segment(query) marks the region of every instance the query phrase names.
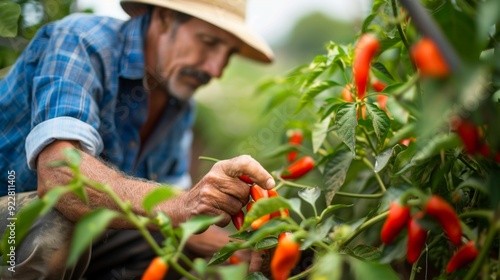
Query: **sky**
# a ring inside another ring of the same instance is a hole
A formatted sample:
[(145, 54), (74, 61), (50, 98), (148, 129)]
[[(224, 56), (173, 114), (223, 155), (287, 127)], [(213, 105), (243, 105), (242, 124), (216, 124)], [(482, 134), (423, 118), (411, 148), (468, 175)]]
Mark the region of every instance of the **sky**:
[[(335, 18), (348, 21), (363, 18), (368, 14), (372, 0), (247, 0), (247, 23), (270, 44), (276, 43), (283, 39), (293, 27), (295, 22), (302, 16), (313, 11), (321, 11)], [(119, 5), (119, 0), (78, 0), (78, 9), (92, 8), (96, 14), (116, 17), (124, 19), (128, 18)]]

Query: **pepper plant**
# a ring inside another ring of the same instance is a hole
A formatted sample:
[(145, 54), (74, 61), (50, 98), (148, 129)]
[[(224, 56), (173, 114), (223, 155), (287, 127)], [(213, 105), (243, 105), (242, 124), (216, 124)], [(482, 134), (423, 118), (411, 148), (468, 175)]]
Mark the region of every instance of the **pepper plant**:
[[(297, 100), (297, 112), (308, 111), (290, 122), (290, 128), (303, 130), (304, 139), (301, 147), (288, 143), (276, 148), (274, 156), (283, 158), (291, 151), (312, 157), (321, 176), (320, 184), (307, 175), (296, 182), (294, 178), (286, 178), (281, 170), (274, 172), (278, 182), (277, 189), (299, 188), (298, 197), (260, 199), (247, 215), (238, 237), (245, 241), (239, 244), (230, 244), (214, 258), (225, 258), (233, 249), (273, 247), (280, 232), (290, 232), (301, 245), (301, 252), (313, 252), (313, 263), (297, 263), (291, 274), (293, 279), (306, 278), (340, 279), (347, 276), (358, 279), (415, 278), (419, 277), (471, 279), (497, 277), (499, 265), (499, 183), (500, 145), (499, 120), (500, 82), (500, 1), (444, 1), (374, 0), (371, 12), (364, 21), (357, 40), (348, 46), (331, 42), (327, 45), (325, 54), (318, 55), (311, 63), (298, 67), (281, 77), (274, 78), (260, 86), (259, 91), (273, 94), (269, 108)], [(256, 218), (283, 208), (289, 209), (293, 219), (283, 216), (249, 234), (244, 229)], [(303, 215), (307, 204), (313, 209), (313, 214)], [(473, 253), (464, 254), (461, 247)]]

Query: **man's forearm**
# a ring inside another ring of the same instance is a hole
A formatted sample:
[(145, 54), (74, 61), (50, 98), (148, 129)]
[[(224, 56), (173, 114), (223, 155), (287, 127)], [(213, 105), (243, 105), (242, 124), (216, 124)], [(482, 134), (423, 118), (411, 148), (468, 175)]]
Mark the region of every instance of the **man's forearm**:
[[(80, 166), (81, 172), (91, 180), (109, 185), (121, 200), (130, 202), (135, 213), (141, 215), (146, 215), (145, 210), (141, 208), (143, 198), (158, 185), (156, 183), (128, 177), (109, 167), (92, 156), (82, 152), (82, 160)], [(40, 197), (53, 187), (67, 184), (71, 179), (73, 175), (67, 168), (54, 168), (47, 166), (48, 162), (64, 159), (61, 152), (65, 148), (76, 148), (75, 144), (67, 141), (56, 141), (44, 149), (40, 154), (38, 160), (38, 190)], [(70, 220), (76, 221), (91, 210), (100, 207), (119, 210), (117, 206), (108, 195), (97, 191), (91, 188), (86, 188), (89, 199), (89, 205), (84, 204), (76, 195), (72, 194), (64, 196), (57, 204), (57, 209)], [(169, 206), (176, 203), (174, 198), (173, 200), (162, 204), (162, 211), (166, 212), (171, 218), (174, 224), (181, 222), (183, 218), (179, 207)], [(116, 220), (109, 226), (115, 228), (131, 228), (131, 225), (124, 221)]]

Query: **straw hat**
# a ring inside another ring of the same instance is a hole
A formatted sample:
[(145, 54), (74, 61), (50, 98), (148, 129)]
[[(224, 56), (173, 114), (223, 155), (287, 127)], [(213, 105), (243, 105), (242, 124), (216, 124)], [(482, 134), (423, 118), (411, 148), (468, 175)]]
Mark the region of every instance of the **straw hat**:
[(245, 24), (246, 0), (121, 0), (120, 2), (123, 9), (132, 17), (140, 15), (147, 11), (147, 5), (159, 6), (182, 12), (205, 21), (218, 27), (232, 34), (238, 38), (244, 43), (239, 53), (244, 56), (263, 62), (271, 62), (274, 56), (272, 50), (264, 40), (247, 26)]

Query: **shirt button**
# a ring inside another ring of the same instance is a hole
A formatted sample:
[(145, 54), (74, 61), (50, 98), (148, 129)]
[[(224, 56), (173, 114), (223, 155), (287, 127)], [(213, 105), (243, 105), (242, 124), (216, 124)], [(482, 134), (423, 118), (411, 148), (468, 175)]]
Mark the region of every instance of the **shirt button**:
[(134, 148), (136, 146), (136, 142), (135, 141), (131, 141), (129, 145), (130, 145), (131, 148)]

